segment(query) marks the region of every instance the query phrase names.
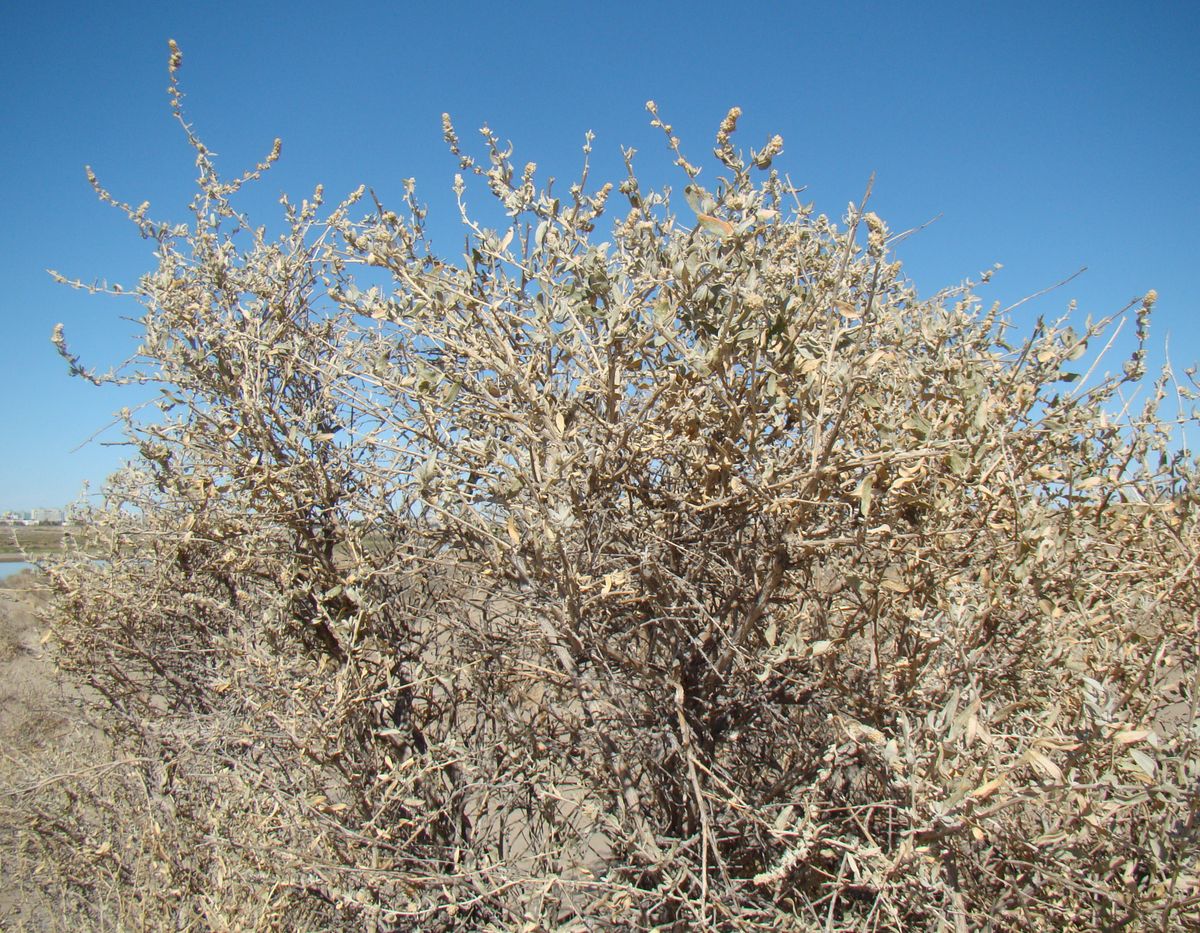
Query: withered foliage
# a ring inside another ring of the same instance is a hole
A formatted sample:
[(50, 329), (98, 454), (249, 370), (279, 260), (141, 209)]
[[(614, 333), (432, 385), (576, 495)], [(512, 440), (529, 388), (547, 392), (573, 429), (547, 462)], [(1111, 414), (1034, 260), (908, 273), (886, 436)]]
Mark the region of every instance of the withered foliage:
[[(159, 385), (158, 412), (126, 418), (136, 455), (89, 515), (90, 545), (52, 570), (63, 665), (86, 685), (126, 764), (97, 786), (64, 780), (28, 796), (28, 847), (65, 904), (94, 920), (103, 903), (155, 928), (306, 929), (1181, 929), (1200, 925), (1196, 812), (1200, 775), (1196, 467), (1158, 412), (1163, 399), (1195, 388), (1144, 376), (1144, 349), (1154, 295), (1099, 323), (1042, 322), (1023, 339), (966, 284), (922, 300), (902, 275), (885, 223), (859, 203), (839, 222), (815, 214), (774, 167), (782, 140), (746, 155), (734, 147), (735, 109), (717, 133), (718, 184), (688, 191), (698, 213), (629, 176), (595, 189), (583, 175), (560, 196), (486, 129), (476, 158), (445, 119), (468, 246), (460, 259), (434, 253), (413, 185), (399, 214), (360, 191), (338, 206), (284, 203), (288, 231), (274, 239), (240, 213), (234, 199), (277, 155), (230, 183), (181, 115), (172, 48), (172, 101), (200, 168), (190, 224), (175, 227), (119, 204), (157, 246), (158, 268), (139, 282), (143, 343), (127, 368), (99, 377), (58, 345), (80, 375)], [(1117, 376), (1075, 373), (1071, 362), (1094, 360), (1127, 311), (1140, 347)], [(498, 231), (474, 221), (467, 196), (486, 189), (508, 218)], [(699, 175), (650, 103), (683, 180)]]

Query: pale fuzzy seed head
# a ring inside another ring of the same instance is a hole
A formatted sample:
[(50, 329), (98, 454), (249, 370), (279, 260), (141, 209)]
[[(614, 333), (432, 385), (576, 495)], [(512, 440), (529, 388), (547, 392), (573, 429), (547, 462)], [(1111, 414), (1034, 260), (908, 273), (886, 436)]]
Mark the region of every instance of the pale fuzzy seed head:
[(443, 138), (453, 152), (458, 153), (459, 141), (450, 117), (449, 113), (442, 113), (442, 122)]
[(734, 106), (727, 113), (720, 126), (717, 136), (718, 143), (722, 146), (727, 145), (729, 137), (736, 129), (737, 122), (742, 115), (742, 111), (740, 107)]

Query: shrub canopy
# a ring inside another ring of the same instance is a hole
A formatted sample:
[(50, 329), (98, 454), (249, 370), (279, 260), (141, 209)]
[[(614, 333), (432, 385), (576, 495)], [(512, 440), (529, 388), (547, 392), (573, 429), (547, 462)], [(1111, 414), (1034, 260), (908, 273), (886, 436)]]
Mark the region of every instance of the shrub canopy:
[[(106, 730), (137, 756), (73, 819), (96, 874), (61, 873), (79, 911), (94, 910), (103, 879), (114, 879), (152, 922), (224, 928), (828, 928), (908, 929), (1200, 924), (1195, 861), (1198, 778), (1196, 463), (1177, 448), (1161, 402), (1174, 381), (1143, 376), (1152, 292), (1132, 308), (1139, 346), (1120, 375), (1082, 379), (1072, 364), (1097, 356), (1114, 320), (1041, 322), (1020, 338), (997, 308), (985, 309), (970, 283), (921, 299), (890, 252), (896, 236), (859, 203), (838, 223), (807, 206), (774, 166), (782, 140), (745, 153), (734, 147), (735, 108), (715, 137), (720, 179), (703, 191), (677, 140), (650, 103), (693, 205), (627, 177), (595, 188), (586, 170), (564, 195), (485, 129), (477, 158), (444, 119), (468, 247), (460, 258), (436, 254), (411, 180), (401, 211), (361, 189), (328, 211), (321, 189), (299, 205), (283, 200), (287, 231), (274, 238), (235, 203), (279, 153), (232, 182), (183, 119), (172, 45), (172, 106), (196, 153), (198, 192), (184, 225), (151, 221), (146, 208), (118, 205), (157, 247), (157, 268), (140, 281), (142, 343), (129, 366), (102, 378), (67, 351), (75, 371), (97, 380), (133, 380), (160, 388), (153, 418), (125, 413), (134, 456), (87, 515), (86, 547), (53, 569), (62, 661), (93, 689)], [(489, 230), (473, 219), (467, 195), (482, 187), (503, 207), (506, 225)], [(45, 841), (68, 832), (47, 817), (31, 824)]]

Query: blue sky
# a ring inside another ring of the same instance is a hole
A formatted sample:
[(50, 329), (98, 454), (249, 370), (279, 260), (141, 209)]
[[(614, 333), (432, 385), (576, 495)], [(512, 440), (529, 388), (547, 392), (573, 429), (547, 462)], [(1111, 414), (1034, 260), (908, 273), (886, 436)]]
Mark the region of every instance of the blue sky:
[(303, 198), (320, 181), (334, 199), (366, 182), (388, 203), (398, 203), (404, 177), (415, 177), (439, 247), (455, 256), (461, 247), (449, 185), (456, 166), (441, 142), (440, 113), (450, 111), (465, 143), (484, 121), (516, 146), (516, 158), (566, 182), (577, 172), (585, 130), (596, 131), (592, 179), (620, 178), (620, 145), (635, 146), (642, 180), (681, 188), (683, 181), (643, 108), (653, 98), (695, 162), (710, 153), (717, 123), (732, 104), (744, 108), (739, 142), (757, 147), (778, 131), (786, 150), (776, 161), (822, 210), (839, 216), (876, 173), (872, 207), (897, 230), (941, 219), (901, 245), (900, 255), (921, 292), (931, 293), (1000, 262), (1005, 270), (980, 294), (1007, 304), (1088, 267), (1082, 278), (1016, 312), (1026, 328), (1039, 313), (1054, 317), (1076, 298), (1080, 314), (1110, 314), (1153, 287), (1160, 293), (1151, 363), (1160, 363), (1166, 336), (1178, 371), (1200, 359), (1196, 258), (1200, 250), (1200, 68), (1196, 64), (1200, 3), (626, 3), (310, 3), (8, 3), (0, 17), (0, 211), (0, 393), (0, 509), (63, 505), (90, 479), (94, 490), (124, 455), (115, 431), (97, 434), (137, 393), (98, 389), (69, 376), (48, 340), (54, 323), (63, 321), (72, 347), (98, 370), (120, 362), (137, 346), (130, 324), (136, 306), (55, 286), (44, 270), (131, 284), (154, 264), (149, 246), (117, 212), (98, 203), (83, 176), (88, 163), (118, 198), (150, 202), (156, 218), (184, 220), (194, 172), (190, 152), (166, 108), (166, 41), (175, 37), (185, 53), (182, 77), (191, 119), (228, 174), (239, 173), (283, 138), (283, 159), (255, 195), (259, 222), (274, 222), (280, 192)]

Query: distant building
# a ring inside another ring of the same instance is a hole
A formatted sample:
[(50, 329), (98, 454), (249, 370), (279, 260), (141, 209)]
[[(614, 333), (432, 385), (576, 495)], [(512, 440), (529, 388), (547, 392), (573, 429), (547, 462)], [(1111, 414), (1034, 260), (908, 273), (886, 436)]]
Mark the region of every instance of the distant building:
[(32, 509), (29, 514), (30, 519), (35, 523), (61, 524), (64, 519), (64, 513), (62, 509)]

